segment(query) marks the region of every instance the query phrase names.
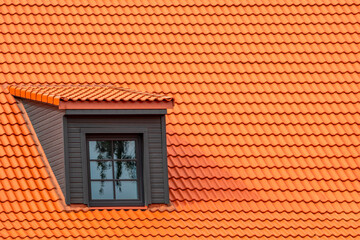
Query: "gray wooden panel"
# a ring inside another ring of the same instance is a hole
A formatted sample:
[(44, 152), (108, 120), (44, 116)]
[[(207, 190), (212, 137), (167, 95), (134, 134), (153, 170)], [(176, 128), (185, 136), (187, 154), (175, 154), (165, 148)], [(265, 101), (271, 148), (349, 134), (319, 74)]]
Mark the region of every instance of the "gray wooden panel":
[[(108, 116), (104, 117), (92, 116), (82, 116), (66, 115), (67, 119), (68, 152), (70, 173), (70, 193), (71, 203), (86, 203), (87, 201), (80, 193), (84, 192), (84, 189), (88, 187), (87, 183), (83, 182), (82, 175), (83, 171), (81, 161), (82, 163), (81, 152), (78, 150), (81, 145), (81, 128), (92, 129), (90, 128), (96, 129), (129, 128), (140, 128), (147, 129), (148, 135), (147, 133), (148, 139), (143, 139), (147, 142), (149, 150), (148, 156), (150, 169), (144, 169), (144, 171), (148, 171), (150, 176), (150, 187), (151, 191), (146, 193), (151, 196), (149, 204), (152, 203), (168, 203), (168, 187), (164, 180), (168, 178), (167, 173), (164, 169), (165, 165), (167, 169), (167, 163), (164, 164), (164, 147), (162, 144), (164, 144), (164, 130), (161, 125), (161, 115), (133, 116)], [(143, 190), (147, 191), (146, 186)]]
[(63, 117), (66, 111), (60, 110), (55, 106), (30, 100), (23, 99), (21, 100), (33, 126), (54, 174), (64, 195), (65, 193), (65, 173), (64, 150), (63, 127)]

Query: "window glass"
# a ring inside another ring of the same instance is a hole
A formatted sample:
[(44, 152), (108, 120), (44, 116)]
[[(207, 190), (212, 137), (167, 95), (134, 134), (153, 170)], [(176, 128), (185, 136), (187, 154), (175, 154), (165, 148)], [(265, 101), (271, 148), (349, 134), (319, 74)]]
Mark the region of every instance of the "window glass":
[(134, 159), (136, 158), (135, 145), (135, 141), (114, 141), (114, 159)]
[(105, 159), (111, 159), (112, 146), (112, 142), (110, 141), (89, 141), (89, 153), (90, 159), (100, 159), (98, 160)]
[(115, 179), (136, 179), (137, 177), (136, 171), (137, 171), (136, 165), (136, 161), (115, 161), (115, 169), (114, 173), (115, 175)]
[(91, 191), (92, 199), (97, 200), (110, 200), (114, 198), (113, 183), (112, 181), (92, 181), (91, 184)]
[(138, 171), (140, 162), (137, 154), (137, 141), (130, 139), (114, 139), (96, 140), (88, 140), (89, 171), (90, 191), (91, 191), (90, 196), (91, 200), (113, 200), (114, 203), (121, 200), (140, 200), (139, 189), (140, 180)]
[(116, 181), (115, 191), (116, 197), (116, 199), (136, 199), (138, 198), (137, 183), (136, 181)]
[(90, 178), (93, 179), (97, 179), (101, 180), (108, 179), (113, 179), (112, 170), (112, 162), (110, 161), (91, 161), (90, 164)]

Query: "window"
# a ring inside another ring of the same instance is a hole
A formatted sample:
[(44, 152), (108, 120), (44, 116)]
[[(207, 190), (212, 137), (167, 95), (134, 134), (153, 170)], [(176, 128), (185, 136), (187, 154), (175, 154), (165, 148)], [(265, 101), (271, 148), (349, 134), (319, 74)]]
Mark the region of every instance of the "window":
[(90, 206), (140, 206), (144, 205), (143, 200), (142, 164), (140, 136), (132, 135), (87, 135), (87, 146), (89, 177), (89, 202)]

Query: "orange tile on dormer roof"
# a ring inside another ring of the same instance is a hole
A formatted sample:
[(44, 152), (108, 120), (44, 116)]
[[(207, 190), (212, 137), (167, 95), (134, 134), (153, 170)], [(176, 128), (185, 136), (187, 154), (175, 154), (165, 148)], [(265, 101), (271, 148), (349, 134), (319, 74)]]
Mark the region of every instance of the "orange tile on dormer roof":
[(15, 85), (8, 87), (11, 94), (18, 97), (29, 99), (46, 103), (55, 105), (59, 105), (60, 101), (82, 101), (80, 102), (89, 101), (94, 102), (101, 101), (112, 102), (110, 101), (119, 102), (121, 101), (126, 102), (128, 101), (133, 102), (137, 101), (144, 102), (162, 102), (160, 101), (168, 102), (172, 101), (172, 98), (157, 94), (142, 92), (114, 86), (84, 85)]

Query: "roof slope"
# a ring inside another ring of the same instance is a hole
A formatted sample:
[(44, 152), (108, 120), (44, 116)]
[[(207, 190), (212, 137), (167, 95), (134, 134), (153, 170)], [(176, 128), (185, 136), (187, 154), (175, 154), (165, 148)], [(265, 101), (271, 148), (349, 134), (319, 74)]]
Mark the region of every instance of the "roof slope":
[(235, 237), (274, 239), (296, 238), (333, 239), (337, 238), (360, 239), (360, 126), (360, 77), (359, 72), (360, 60), (360, 4), (351, 0), (321, 1), (256, 0), (252, 1), (165, 1), (23, 1), (7, 1), (0, 3), (0, 82), (4, 84), (108, 84), (175, 97), (177, 103), (167, 118), (170, 197), (175, 210), (126, 211), (122, 210), (64, 211), (51, 181), (13, 97), (2, 86), (0, 93), (0, 237), (7, 239), (66, 237), (106, 237), (134, 239), (149, 238), (231, 239)]

